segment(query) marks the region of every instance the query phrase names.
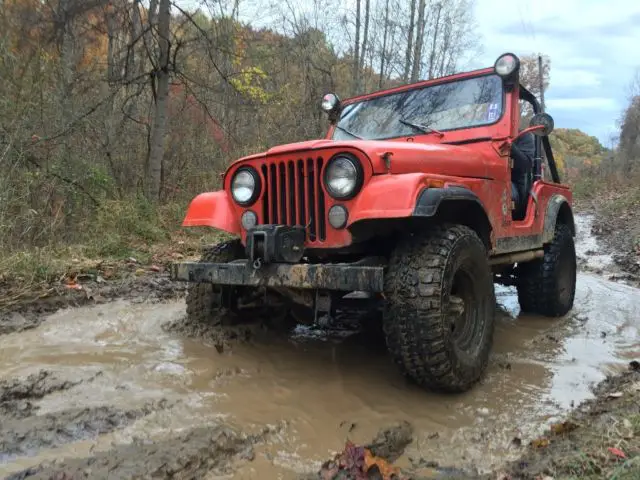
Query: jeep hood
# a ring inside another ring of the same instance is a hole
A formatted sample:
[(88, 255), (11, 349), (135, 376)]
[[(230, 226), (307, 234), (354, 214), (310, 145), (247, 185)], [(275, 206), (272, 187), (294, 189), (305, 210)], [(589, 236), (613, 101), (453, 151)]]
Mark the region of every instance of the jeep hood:
[(286, 156), (305, 155), (307, 151), (321, 156), (323, 150), (331, 150), (330, 155), (341, 149), (362, 151), (370, 160), (375, 174), (384, 174), (389, 172), (386, 166), (384, 158), (387, 153), (391, 153), (390, 159), (391, 167), (390, 173), (395, 174), (422, 172), (463, 177), (471, 177), (494, 178), (489, 168), (488, 155), (492, 148), (488, 141), (483, 144), (475, 143), (473, 147), (435, 143), (431, 144), (410, 142), (403, 139), (387, 141), (364, 140), (340, 141), (321, 139), (280, 145), (272, 148), (262, 153), (239, 159), (238, 162), (263, 158)]

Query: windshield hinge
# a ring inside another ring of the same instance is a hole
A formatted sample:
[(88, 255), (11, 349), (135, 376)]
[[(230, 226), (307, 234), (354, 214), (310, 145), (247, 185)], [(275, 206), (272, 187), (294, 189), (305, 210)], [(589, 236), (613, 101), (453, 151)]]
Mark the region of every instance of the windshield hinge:
[(391, 158), (393, 154), (392, 152), (384, 152), (381, 156), (385, 164), (387, 171), (390, 172), (391, 168)]

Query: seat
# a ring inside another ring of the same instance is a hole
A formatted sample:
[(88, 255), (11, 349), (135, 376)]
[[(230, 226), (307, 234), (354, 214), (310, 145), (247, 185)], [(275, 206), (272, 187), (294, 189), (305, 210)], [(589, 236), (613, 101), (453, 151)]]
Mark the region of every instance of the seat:
[(512, 196), (515, 206), (513, 216), (514, 220), (523, 220), (526, 214), (526, 207), (531, 186), (532, 180), (532, 172), (536, 146), (535, 145), (535, 136), (530, 132), (528, 132), (518, 138), (512, 145), (512, 150), (511, 155), (514, 161), (511, 173), (512, 191)]

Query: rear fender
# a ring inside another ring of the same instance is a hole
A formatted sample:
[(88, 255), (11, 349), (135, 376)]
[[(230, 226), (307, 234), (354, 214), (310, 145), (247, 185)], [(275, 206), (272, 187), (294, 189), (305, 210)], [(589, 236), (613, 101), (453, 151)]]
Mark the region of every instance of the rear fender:
[(555, 229), (556, 225), (559, 221), (568, 225), (574, 237), (576, 233), (573, 212), (567, 198), (561, 194), (557, 193), (552, 195), (547, 205), (544, 222), (543, 241), (545, 243), (551, 242), (554, 237)]
[(229, 195), (224, 191), (217, 191), (215, 192), (208, 192), (200, 194), (193, 199), (188, 207), (187, 212), (182, 224), (184, 226), (206, 226), (218, 229), (234, 234), (241, 234), (240, 224)]

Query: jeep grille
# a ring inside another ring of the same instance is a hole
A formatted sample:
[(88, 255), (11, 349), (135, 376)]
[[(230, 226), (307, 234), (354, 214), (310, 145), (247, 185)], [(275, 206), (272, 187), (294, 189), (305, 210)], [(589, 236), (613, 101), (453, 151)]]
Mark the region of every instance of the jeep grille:
[(263, 218), (265, 224), (306, 225), (306, 239), (310, 242), (324, 241), (326, 237), (325, 195), (322, 186), (322, 176), (323, 158), (309, 159), (278, 161), (264, 165), (260, 168), (266, 183), (263, 196)]

